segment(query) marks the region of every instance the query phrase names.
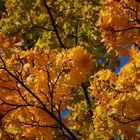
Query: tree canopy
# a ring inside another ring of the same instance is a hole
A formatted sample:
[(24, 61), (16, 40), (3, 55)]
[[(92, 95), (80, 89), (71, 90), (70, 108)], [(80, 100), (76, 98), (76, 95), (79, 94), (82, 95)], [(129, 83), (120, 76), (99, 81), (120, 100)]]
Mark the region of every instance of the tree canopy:
[[(129, 139), (140, 139), (140, 94), (140, 58), (140, 54), (139, 50), (140, 42), (140, 4), (139, 0), (45, 0), (1, 0), (0, 3), (0, 139), (5, 140), (60, 140), (64, 139), (67, 140), (90, 140)], [(119, 73), (116, 73), (116, 69), (120, 64), (120, 56), (129, 56), (129, 61), (121, 69)]]

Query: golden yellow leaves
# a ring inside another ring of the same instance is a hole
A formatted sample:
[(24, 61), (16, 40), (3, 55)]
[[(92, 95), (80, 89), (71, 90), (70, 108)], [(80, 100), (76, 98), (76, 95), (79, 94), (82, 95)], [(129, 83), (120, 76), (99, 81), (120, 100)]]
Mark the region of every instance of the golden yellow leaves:
[[(52, 139), (54, 137), (53, 134), (54, 134), (52, 129), (48, 126), (52, 126), (56, 123), (55, 122), (47, 113), (42, 110), (40, 110), (36, 108), (27, 108), (30, 110), (27, 110), (29, 115), (30, 115), (29, 117), (25, 116), (26, 118), (26, 122), (25, 124), (23, 120), (23, 122), (21, 127), (22, 127), (22, 135), (28, 138), (31, 138), (36, 137), (40, 139), (45, 138), (45, 139), (48, 138)], [(24, 113), (23, 115), (25, 115)]]
[[(140, 53), (136, 53), (127, 64), (123, 67), (118, 75), (117, 75), (113, 73), (109, 70), (102, 70), (97, 73), (91, 80), (91, 93), (95, 98), (96, 103), (96, 107), (94, 109), (93, 107), (94, 117), (94, 122), (95, 130), (97, 133), (103, 130), (103, 134), (108, 136), (109, 137), (115, 136), (117, 133), (123, 135), (124, 135), (124, 137), (129, 139), (134, 138), (138, 138), (136, 137), (140, 135), (140, 133), (138, 129), (140, 124), (139, 118), (140, 118), (139, 108), (140, 100), (140, 88), (139, 90), (140, 84), (140, 78), (139, 74), (140, 70), (140, 65), (137, 65), (140, 61), (138, 57)], [(131, 51), (135, 52), (135, 49)]]
[[(39, 139), (44, 139), (42, 138), (48, 139), (46, 138), (53, 139), (54, 137), (54, 133), (51, 127), (52, 126), (54, 125), (55, 121), (45, 112), (41, 110), (34, 107), (26, 107), (28, 108), (23, 107), (16, 110), (12, 113), (8, 113), (10, 114), (6, 116), (5, 117), (3, 120), (3, 126), (7, 127), (5, 128), (4, 129), (5, 133), (12, 136), (16, 139), (18, 139), (16, 140), (24, 138), (27, 139), (32, 139), (35, 137)], [(2, 136), (2, 138), (5, 138), (5, 136)]]
[(117, 77), (116, 75), (109, 70), (103, 70), (99, 71), (94, 77), (91, 77), (95, 80), (91, 80), (91, 85), (93, 86), (90, 87), (93, 92), (94, 90), (93, 95), (93, 96), (97, 96), (96, 97), (100, 96), (99, 93), (100, 95), (100, 91), (104, 91), (108, 88), (107, 85), (111, 85), (112, 84), (116, 81)]
[(135, 1), (126, 1), (124, 0), (120, 1), (106, 1), (104, 6), (100, 13), (99, 19), (96, 25), (100, 27), (103, 40), (102, 41), (106, 43), (108, 50), (113, 49), (123, 55), (129, 54), (130, 46), (130, 44), (134, 44), (135, 43), (139, 44), (140, 43), (139, 34), (139, 28), (140, 28), (138, 20), (140, 16), (140, 10), (138, 7), (138, 3)]
[(70, 49), (66, 51), (65, 50), (59, 55), (58, 56), (57, 61), (58, 65), (62, 66), (63, 65), (67, 65), (62, 67), (66, 67), (66, 79), (67, 83), (73, 85), (71, 86), (76, 86), (81, 84), (81, 82), (85, 80), (88, 75), (89, 73), (90, 75), (92, 68), (93, 70), (93, 64), (91, 56), (85, 51), (85, 49), (79, 46), (78, 45), (77, 47)]
[[(72, 87), (77, 87), (86, 80), (88, 75), (90, 75), (93, 68), (93, 64), (91, 56), (83, 47), (79, 46), (71, 49), (65, 50), (59, 53), (55, 50), (44, 49), (35, 47), (36, 48), (26, 51), (20, 51), (11, 55), (13, 57), (6, 59), (2, 62), (5, 69), (0, 70), (0, 104), (0, 109), (2, 109), (2, 114), (11, 109), (13, 109), (3, 120), (3, 124), (6, 128), (7, 125), (7, 132), (19, 137), (24, 136), (30, 138), (34, 136), (40, 139), (44, 136), (44, 138), (48, 138), (46, 132), (50, 133), (49, 138), (52, 139), (53, 135), (53, 131), (46, 126), (53, 126), (55, 122), (46, 112), (41, 110), (42, 104), (40, 104), (40, 100), (44, 104), (49, 111), (53, 112), (56, 117), (60, 115), (58, 112), (66, 107), (68, 102), (72, 100), (74, 96), (71, 90)], [(11, 72), (16, 78), (12, 77), (7, 71)], [(18, 121), (15, 123), (10, 123), (14, 120)], [(22, 130), (18, 130), (19, 126)], [(12, 133), (12, 128), (14, 130)], [(39, 98), (39, 100), (36, 99)]]
[(18, 38), (16, 37), (11, 37), (7, 35), (1, 34), (0, 32), (0, 48), (1, 50), (0, 51), (4, 51), (2, 52), (6, 54), (5, 55), (9, 56), (10, 50), (14, 45), (16, 42), (17, 44)]

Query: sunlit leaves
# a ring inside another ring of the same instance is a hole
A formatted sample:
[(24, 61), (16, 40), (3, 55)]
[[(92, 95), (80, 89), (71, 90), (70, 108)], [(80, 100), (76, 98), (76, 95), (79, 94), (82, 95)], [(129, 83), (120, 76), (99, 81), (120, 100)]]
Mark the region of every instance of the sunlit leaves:
[[(95, 75), (91, 81), (91, 88), (92, 92), (91, 93), (95, 98), (96, 102), (96, 106), (93, 110), (94, 114), (94, 120), (93, 118), (95, 129), (95, 131), (100, 132), (98, 131), (103, 131), (104, 135), (108, 137), (113, 137), (117, 134), (122, 135), (126, 138), (130, 139), (131, 138), (139, 138), (139, 133), (140, 133), (138, 129), (139, 127), (139, 117), (140, 119), (139, 108), (140, 99), (139, 92), (139, 74), (140, 66), (135, 64), (139, 63), (138, 57), (139, 53), (135, 53), (135, 57), (132, 58), (131, 61), (122, 68), (118, 76), (110, 71), (108, 70), (104, 70), (100, 71)], [(137, 61), (134, 60), (137, 59)]]
[(121, 1), (105, 1), (103, 5), (104, 5), (103, 8), (100, 13), (100, 17), (97, 24), (101, 29), (102, 33), (103, 43), (104, 41), (109, 49), (113, 49), (117, 51), (122, 55), (126, 55), (129, 54), (130, 44), (134, 44), (135, 43), (139, 45), (139, 27), (140, 29), (139, 22), (139, 12), (140, 14), (139, 3), (137, 2), (132, 0), (128, 1), (124, 0), (119, 0)]
[[(67, 83), (72, 85), (76, 85), (75, 86), (79, 84), (84, 80), (85, 80), (85, 77), (90, 73), (93, 68), (93, 64), (90, 54), (89, 54), (81, 47), (80, 46), (70, 49), (67, 51), (64, 50), (62, 53), (63, 54), (58, 55), (57, 61), (58, 64), (61, 68), (66, 67), (63, 65), (66, 65), (67, 68), (66, 69), (67, 77), (65, 78), (69, 81)], [(76, 79), (72, 77), (77, 77)]]
[[(56, 117), (60, 118), (60, 110), (65, 108), (69, 102), (71, 103), (74, 99), (75, 95), (72, 90), (72, 87), (76, 87), (80, 86), (81, 82), (84, 82), (91, 73), (91, 71), (93, 68), (93, 63), (90, 54), (82, 47), (79, 46), (68, 50), (64, 50), (58, 54), (57, 50), (39, 48), (37, 47), (34, 49), (26, 51), (20, 51), (16, 53), (11, 54), (12, 57), (5, 59), (5, 56), (1, 57), (1, 61), (0, 92), (0, 97), (1, 103), (0, 107), (4, 116), (3, 121), (3, 126), (7, 128), (6, 130), (8, 134), (15, 135), (24, 136), (28, 138), (33, 136), (38, 138), (45, 137), (44, 130), (52, 132), (51, 127), (57, 123), (41, 108), (43, 103)], [(18, 124), (14, 123), (12, 124), (13, 119), (17, 120)]]
[[(112, 139), (118, 136), (127, 139), (139, 138), (139, 124), (140, 116), (139, 111), (140, 95), (139, 97), (140, 88), (139, 83), (140, 63), (139, 59), (140, 55), (138, 48), (139, 44), (139, 5), (138, 1), (112, 0), (101, 1), (102, 7), (100, 7), (99, 1), (93, 0), (68, 0), (70, 1), (62, 0), (23, 0), (3, 0), (0, 4), (0, 87), (0, 139), (40, 139), (45, 140), (50, 139), (78, 139), (85, 140), (92, 139)], [(114, 50), (123, 55), (129, 54), (130, 58), (129, 62), (121, 69), (118, 75), (112, 72), (119, 63), (118, 55)], [(105, 47), (101, 41), (99, 28), (101, 32), (103, 41), (107, 46)], [(62, 112), (68, 110), (66, 117)], [(98, 23), (96, 22), (99, 15)]]

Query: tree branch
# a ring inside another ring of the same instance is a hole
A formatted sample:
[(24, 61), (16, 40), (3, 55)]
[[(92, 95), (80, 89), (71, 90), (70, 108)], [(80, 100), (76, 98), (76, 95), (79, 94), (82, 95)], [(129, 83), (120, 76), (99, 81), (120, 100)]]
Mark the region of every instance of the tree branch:
[(46, 108), (46, 106), (41, 99), (32, 92), (25, 84), (21, 81), (12, 73), (8, 70), (4, 61), (2, 57), (0, 55), (0, 59), (2, 60), (4, 67), (0, 69), (6, 70), (5, 71), (13, 78), (24, 88), (39, 102), (41, 104), (42, 108), (41, 109), (45, 111), (47, 113), (48, 113), (49, 116), (53, 118), (56, 122), (58, 122), (59, 125), (63, 127), (66, 132), (74, 139), (72, 140), (77, 140), (76, 136), (72, 133), (70, 129), (62, 122), (50, 111)]
[(53, 28), (54, 28), (54, 31), (56, 35), (60, 45), (62, 48), (66, 49), (66, 48), (63, 43), (58, 32), (55, 21), (53, 17), (49, 7), (46, 2), (46, 0), (43, 0), (43, 2), (46, 8), (51, 20)]
[(91, 109), (92, 106), (88, 95), (87, 89), (84, 83), (82, 81), (81, 86), (83, 90), (86, 101), (87, 105), (89, 109), (90, 116), (93, 117), (93, 113)]

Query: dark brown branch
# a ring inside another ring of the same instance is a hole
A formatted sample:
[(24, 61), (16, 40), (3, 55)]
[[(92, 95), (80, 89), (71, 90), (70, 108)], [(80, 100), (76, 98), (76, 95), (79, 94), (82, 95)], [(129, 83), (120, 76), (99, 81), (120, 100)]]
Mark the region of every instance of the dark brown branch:
[(128, 120), (124, 121), (123, 121), (117, 117), (111, 116), (110, 116), (113, 120), (119, 123), (124, 124), (128, 124), (133, 122), (140, 121), (140, 118), (132, 119), (129, 118)]
[[(119, 32), (131, 30), (136, 29), (140, 29), (140, 27), (136, 27), (134, 26), (132, 27), (131, 27), (123, 29), (117, 29), (119, 30), (112, 29), (108, 31), (115, 32)], [(104, 29), (106, 29), (105, 27)]]
[(75, 35), (75, 43), (77, 47), (78, 44), (78, 24), (79, 20), (77, 18), (76, 22)]
[(0, 98), (0, 99), (4, 104), (15, 107), (15, 106), (18, 107), (25, 107), (29, 106), (34, 107), (34, 105), (28, 104), (15, 104), (9, 103)]
[(17, 90), (20, 96), (24, 102), (28, 105), (29, 105), (28, 101), (26, 100), (20, 91), (19, 86), (18, 88), (18, 83), (17, 86), (18, 90)]
[(8, 114), (10, 112), (19, 108), (19, 106), (17, 106), (15, 107), (10, 109), (5, 112), (6, 113), (0, 114), (0, 120), (2, 120), (4, 116)]
[(21, 124), (28, 125), (34, 127), (39, 127), (48, 128), (52, 128), (57, 129), (55, 128), (60, 129), (59, 127), (46, 125), (40, 125), (39, 122), (29, 123), (24, 122), (20, 122)]
[(46, 8), (51, 20), (53, 28), (54, 28), (54, 31), (56, 35), (61, 47), (65, 49), (66, 48), (63, 43), (60, 37), (57, 29), (56, 24), (51, 12), (49, 7), (46, 2), (46, 0), (43, 0), (43, 2)]
[(91, 109), (92, 106), (89, 98), (87, 89), (84, 83), (82, 81), (81, 86), (83, 90), (86, 101), (87, 105), (89, 109), (90, 116), (93, 117), (93, 113)]
[(45, 27), (39, 26), (41, 25), (34, 24), (32, 19), (30, 15), (30, 20), (32, 25), (34, 25), (30, 28), (37, 28), (42, 29), (48, 31), (55, 31), (51, 29), (49, 29)]
[(37, 25), (38, 24), (32, 24), (34, 25), (30, 28), (37, 28), (48, 31), (55, 31), (50, 29)]

